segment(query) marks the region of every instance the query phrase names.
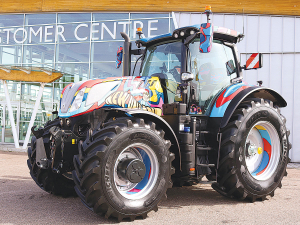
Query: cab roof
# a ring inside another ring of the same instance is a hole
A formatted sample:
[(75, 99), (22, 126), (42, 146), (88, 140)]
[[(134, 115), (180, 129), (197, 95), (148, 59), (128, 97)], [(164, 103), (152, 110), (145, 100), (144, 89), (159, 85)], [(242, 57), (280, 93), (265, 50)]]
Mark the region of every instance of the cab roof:
[[(169, 33), (149, 38), (145, 38), (137, 40), (136, 43), (140, 43), (142, 46), (147, 47), (154, 44), (166, 41), (181, 39), (185, 38), (188, 36), (192, 34), (200, 31), (200, 24), (195, 24), (197, 25), (188, 26), (179, 28), (173, 31), (173, 34)], [(236, 31), (230, 29), (217, 26), (213, 26), (213, 39), (231, 43), (236, 43), (242, 40), (244, 36), (244, 35)], [(177, 36), (177, 38), (174, 37)], [(180, 35), (183, 34), (185, 35)]]

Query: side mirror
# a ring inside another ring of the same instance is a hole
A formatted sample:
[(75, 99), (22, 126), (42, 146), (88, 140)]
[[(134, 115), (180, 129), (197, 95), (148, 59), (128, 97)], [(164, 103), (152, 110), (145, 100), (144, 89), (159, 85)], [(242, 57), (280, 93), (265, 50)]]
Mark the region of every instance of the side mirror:
[(187, 72), (183, 72), (182, 74), (181, 72), (181, 80), (185, 82), (185, 83), (189, 83), (188, 82), (194, 79), (194, 74), (192, 73)]
[(209, 53), (211, 51), (213, 36), (213, 24), (211, 23), (202, 23), (200, 27), (200, 42), (199, 51), (203, 53)]
[(234, 66), (234, 62), (232, 59), (226, 62), (227, 75), (229, 76), (234, 73), (236, 72), (236, 68)]
[(116, 57), (117, 55), (116, 63), (116, 67), (117, 69), (121, 66), (123, 53), (123, 48), (121, 45), (118, 49), (117, 53)]
[(263, 60), (262, 53), (253, 53), (253, 55), (252, 53), (248, 59), (247, 58), (246, 64), (243, 68), (243, 69), (248, 70), (261, 68), (263, 65)]

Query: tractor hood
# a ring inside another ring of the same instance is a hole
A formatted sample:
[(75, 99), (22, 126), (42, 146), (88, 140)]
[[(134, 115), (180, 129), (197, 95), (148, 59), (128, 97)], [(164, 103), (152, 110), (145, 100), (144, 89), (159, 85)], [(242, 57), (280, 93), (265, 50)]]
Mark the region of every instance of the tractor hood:
[(60, 102), (59, 117), (69, 117), (78, 116), (100, 108), (136, 108), (150, 111), (158, 115), (162, 115), (162, 107), (164, 100), (163, 92), (160, 81), (158, 77), (112, 77), (110, 78), (89, 80), (70, 84), (65, 87), (62, 92)]

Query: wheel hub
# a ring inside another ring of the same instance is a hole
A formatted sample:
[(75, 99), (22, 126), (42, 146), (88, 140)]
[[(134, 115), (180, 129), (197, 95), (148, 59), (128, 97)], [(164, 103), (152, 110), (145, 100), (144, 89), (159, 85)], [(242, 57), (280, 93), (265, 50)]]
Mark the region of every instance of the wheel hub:
[(128, 180), (132, 183), (138, 183), (143, 180), (144, 177), (146, 173), (146, 169), (144, 164), (141, 160), (137, 159), (128, 159), (121, 161), (118, 165), (118, 175), (123, 178), (123, 179)]

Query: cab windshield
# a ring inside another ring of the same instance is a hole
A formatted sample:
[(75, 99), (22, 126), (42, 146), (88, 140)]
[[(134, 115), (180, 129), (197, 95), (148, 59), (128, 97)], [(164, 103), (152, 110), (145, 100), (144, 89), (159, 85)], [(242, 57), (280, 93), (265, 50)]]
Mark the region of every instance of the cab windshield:
[(161, 43), (152, 46), (148, 48), (144, 58), (141, 72), (141, 76), (151, 76), (156, 75), (162, 78), (175, 81), (176, 82), (180, 82), (181, 64), (181, 52), (182, 42), (183, 41), (179, 40), (175, 42), (169, 42)]

